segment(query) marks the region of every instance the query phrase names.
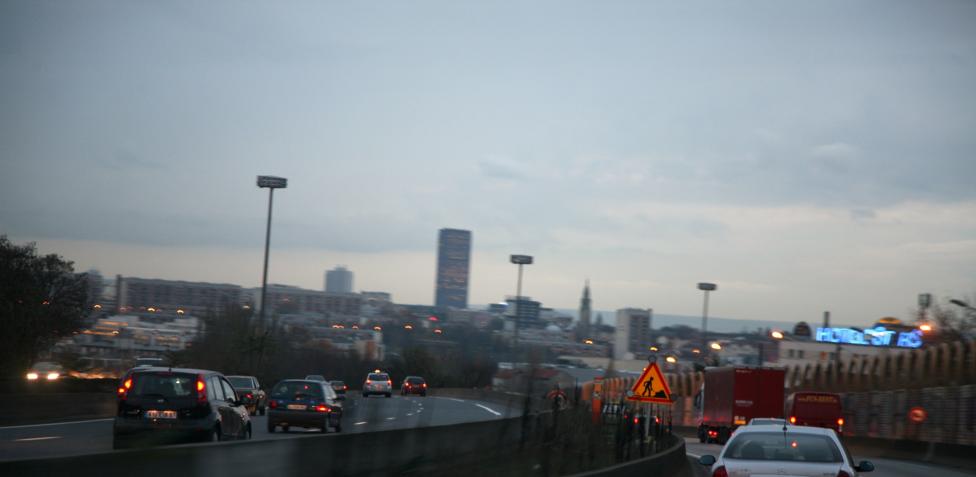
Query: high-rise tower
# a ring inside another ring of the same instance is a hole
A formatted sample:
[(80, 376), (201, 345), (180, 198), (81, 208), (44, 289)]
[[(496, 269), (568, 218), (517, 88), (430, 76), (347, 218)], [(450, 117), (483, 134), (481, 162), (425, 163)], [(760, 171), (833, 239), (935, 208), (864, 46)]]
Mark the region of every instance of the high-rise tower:
[(439, 307), (451, 307), (461, 309), (467, 308), (470, 261), (472, 234), (469, 230), (449, 229), (445, 228), (439, 231), (435, 305)]
[(579, 317), (579, 322), (576, 329), (578, 339), (584, 339), (593, 338), (590, 336), (591, 330), (591, 302), (589, 281), (587, 278), (586, 280), (580, 304)]

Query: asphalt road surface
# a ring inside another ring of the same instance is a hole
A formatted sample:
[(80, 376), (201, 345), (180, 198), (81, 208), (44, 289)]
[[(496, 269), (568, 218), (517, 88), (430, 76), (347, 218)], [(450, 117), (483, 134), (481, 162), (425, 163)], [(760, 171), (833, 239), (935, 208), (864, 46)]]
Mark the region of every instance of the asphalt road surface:
[[(868, 473), (860, 473), (861, 476), (896, 477), (963, 477), (976, 476), (976, 471), (971, 471), (946, 467), (914, 461), (905, 461), (854, 455), (853, 457), (856, 461), (869, 460), (875, 465), (875, 471)], [(710, 477), (709, 467), (698, 464), (697, 459), (702, 455), (709, 454), (717, 457), (721, 452), (722, 446), (717, 444), (702, 444), (695, 438), (686, 438), (686, 452), (688, 456), (690, 465), (696, 477)]]
[[(390, 398), (378, 397), (363, 398), (357, 395), (350, 394), (344, 406), (343, 433), (357, 433), (406, 428), (446, 425), (503, 418), (519, 415), (520, 410), (500, 404), (445, 397), (394, 396)], [(112, 452), (112, 419), (91, 420), (33, 425), (0, 427), (0, 461), (43, 458), (104, 452)], [(253, 440), (294, 438), (318, 431), (293, 428), (287, 433), (279, 431), (270, 435), (266, 429), (266, 418), (262, 416), (252, 416)]]

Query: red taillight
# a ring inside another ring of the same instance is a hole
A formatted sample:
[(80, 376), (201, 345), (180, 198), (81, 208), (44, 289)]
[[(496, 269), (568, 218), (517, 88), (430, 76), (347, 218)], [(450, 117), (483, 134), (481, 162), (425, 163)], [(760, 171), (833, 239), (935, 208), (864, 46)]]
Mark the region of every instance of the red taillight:
[(428, 384), (424, 383), (423, 382), (422, 387), (426, 388), (428, 386), (426, 385)]
[(718, 433), (718, 432), (713, 430), (709, 430), (708, 433), (709, 436), (712, 437), (717, 437)]
[(843, 426), (845, 421), (844, 420), (843, 418), (838, 418), (837, 421), (838, 426)]
[(252, 399), (253, 397), (252, 393), (246, 393), (245, 396), (248, 399)]
[(318, 412), (330, 412), (331, 410), (328, 406), (322, 405), (317, 405), (314, 409)]
[(390, 386), (392, 386), (392, 381), (390, 380), (388, 380), (387, 383)]
[(128, 391), (132, 388), (132, 378), (130, 378), (125, 380), (122, 386), (117, 389), (118, 395), (121, 399), (125, 399)]
[(838, 477), (851, 477), (851, 475), (845, 471), (844, 470), (840, 470), (837, 476)]
[(206, 401), (207, 396), (206, 393), (206, 388), (204, 380), (203, 380), (202, 376), (197, 378), (196, 387), (198, 395), (197, 396), (198, 401)]
[(728, 477), (729, 475), (724, 466), (720, 466), (713, 472), (712, 477)]
[(273, 400), (269, 403), (270, 408), (275, 409), (279, 406), (278, 405), (277, 401)]
[(791, 416), (789, 419), (789, 420), (791, 424), (795, 424), (797, 420), (795, 416)]
[(634, 417), (633, 420), (633, 422), (635, 425), (639, 423), (639, 419), (638, 417)]

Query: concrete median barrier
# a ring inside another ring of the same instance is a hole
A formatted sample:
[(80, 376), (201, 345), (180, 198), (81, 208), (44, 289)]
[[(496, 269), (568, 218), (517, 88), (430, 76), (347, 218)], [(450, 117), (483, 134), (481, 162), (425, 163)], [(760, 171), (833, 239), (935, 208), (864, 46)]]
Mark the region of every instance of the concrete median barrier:
[(467, 460), (478, 461), (494, 449), (508, 449), (517, 443), (520, 436), (520, 421), (517, 417), (484, 422), (354, 434), (335, 434), (272, 440), (173, 446), (47, 459), (0, 462), (0, 475), (69, 475), (81, 477), (90, 476), (138, 475), (143, 476), (208, 476), (213, 475), (256, 476), (280, 475), (295, 476), (377, 476), (410, 474), (426, 467), (435, 467), (443, 463), (461, 465)]

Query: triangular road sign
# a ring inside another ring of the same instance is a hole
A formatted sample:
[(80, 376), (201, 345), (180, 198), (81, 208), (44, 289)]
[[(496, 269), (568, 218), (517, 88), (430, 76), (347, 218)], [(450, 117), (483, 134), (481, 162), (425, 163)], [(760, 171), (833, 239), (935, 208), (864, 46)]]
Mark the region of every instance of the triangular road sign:
[(628, 399), (644, 402), (660, 404), (672, 404), (670, 389), (664, 377), (656, 363), (651, 363), (645, 369), (639, 379), (635, 382)]

